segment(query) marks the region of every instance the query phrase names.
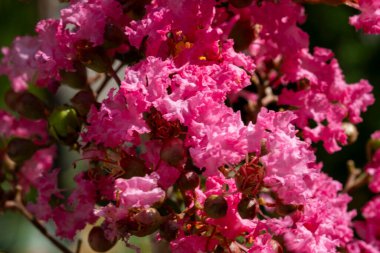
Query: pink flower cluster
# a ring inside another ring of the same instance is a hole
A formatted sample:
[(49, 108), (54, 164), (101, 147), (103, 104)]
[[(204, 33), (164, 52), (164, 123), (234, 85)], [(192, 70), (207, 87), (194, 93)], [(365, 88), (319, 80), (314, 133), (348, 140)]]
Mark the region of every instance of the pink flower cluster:
[[(342, 184), (322, 172), (323, 163), (317, 163), (314, 144), (320, 142), (329, 153), (336, 152), (349, 143), (350, 134), (346, 128), (362, 122), (361, 113), (374, 103), (371, 86), (365, 79), (353, 84), (347, 84), (337, 61), (330, 50), (317, 47), (310, 53), (308, 35), (299, 27), (306, 19), (305, 10), (298, 1), (196, 0), (163, 0), (141, 1), (109, 0), (71, 0), (67, 7), (61, 10), (59, 19), (42, 20), (37, 24), (35, 37), (17, 37), (10, 48), (4, 48), (0, 71), (9, 77), (12, 89), (5, 98), (8, 106), (19, 114), (20, 119), (0, 110), (0, 155), (6, 172), (12, 176), (14, 189), (21, 186), (28, 210), (39, 220), (54, 220), (57, 236), (72, 239), (87, 223), (92, 224), (101, 219), (103, 224), (95, 230), (102, 236), (88, 239), (95, 250), (104, 251), (99, 245), (113, 246), (120, 238), (129, 246), (130, 236), (147, 236), (159, 231), (156, 239), (169, 241), (173, 253), (209, 252), (380, 252), (379, 234), (380, 228), (379, 198), (372, 199), (362, 210), (364, 221), (352, 221), (357, 211), (347, 209), (351, 198), (343, 189)], [(87, 163), (86, 168), (75, 175), (76, 188), (69, 194), (57, 186), (60, 169), (52, 169), (57, 142), (78, 151)], [(71, 100), (71, 104), (52, 108), (43, 103), (27, 89), (34, 84), (54, 94), (61, 83), (80, 90)], [(350, 23), (368, 33), (378, 33), (376, 1), (372, 3), (363, 1), (356, 6), (363, 12), (350, 19)], [(364, 172), (374, 193), (380, 193), (380, 150), (378, 146), (380, 134), (376, 132), (372, 137), (371, 159)], [(95, 88), (87, 77), (87, 68), (106, 76), (99, 88)], [(112, 77), (120, 87), (110, 89), (106, 98), (98, 102), (99, 94)], [(116, 61), (125, 66), (121, 80), (114, 69)], [(28, 104), (41, 106), (42, 110), (28, 110)], [(38, 192), (32, 201), (27, 195), (33, 191)], [(359, 238), (354, 237), (354, 228)]]

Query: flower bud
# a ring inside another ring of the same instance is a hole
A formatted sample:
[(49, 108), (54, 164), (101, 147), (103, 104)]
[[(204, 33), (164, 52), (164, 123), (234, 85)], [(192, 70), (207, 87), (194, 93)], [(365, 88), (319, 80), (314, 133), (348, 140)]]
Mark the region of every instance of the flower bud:
[(169, 242), (175, 239), (177, 235), (179, 228), (179, 227), (178, 223), (172, 220), (168, 220), (167, 222), (163, 223), (160, 227), (160, 236)]
[(284, 251), (282, 246), (277, 240), (271, 239), (269, 243), (270, 244), (273, 251), (270, 252), (280, 253), (283, 253)]
[(199, 184), (200, 183), (200, 179), (197, 173), (196, 173), (192, 171), (188, 171), (185, 173), (181, 174), (177, 182), (178, 187), (182, 190), (184, 191), (191, 190), (195, 189)]
[(96, 226), (91, 229), (91, 230), (88, 237), (88, 242), (90, 246), (94, 251), (101, 252), (105, 252), (111, 249), (116, 244), (117, 240), (111, 241), (108, 240), (105, 236), (104, 231), (101, 227), (97, 226)]
[(232, 38), (234, 41), (234, 49), (237, 51), (241, 51), (247, 49), (248, 47), (255, 38), (255, 31), (249, 20), (241, 20), (241, 19), (236, 22), (229, 35), (229, 38)]
[(235, 7), (238, 8), (243, 8), (248, 6), (252, 4), (253, 0), (229, 0), (229, 3)]
[(94, 94), (91, 92), (93, 91), (85, 90), (81, 90), (70, 100), (74, 109), (77, 111), (80, 116), (85, 117), (88, 113), (90, 109), (93, 104), (96, 104), (96, 100)]
[(380, 132), (375, 132), (375, 133), (371, 135), (371, 139), (367, 142), (366, 151), (366, 153), (368, 161), (372, 160), (372, 158), (376, 152), (380, 149)]
[(160, 156), (161, 159), (166, 162), (170, 165), (175, 166), (175, 167), (180, 165), (185, 161), (186, 155), (186, 151), (182, 140), (178, 138), (174, 138), (166, 140), (165, 141), (161, 149)]
[(74, 62), (74, 65), (75, 71), (61, 71), (60, 74), (62, 78), (62, 83), (67, 85), (72, 88), (77, 89), (83, 89), (87, 87), (87, 71), (85, 66), (79, 62)]
[(242, 198), (239, 203), (237, 209), (238, 207), (238, 212), (242, 219), (252, 219), (256, 217), (256, 201), (253, 199), (246, 198)]
[(38, 150), (38, 147), (31, 140), (19, 138), (13, 138), (8, 144), (7, 149), (7, 153), (10, 159), (14, 161), (15, 163), (20, 164), (21, 164), (32, 157), (34, 153)]
[(144, 177), (145, 176), (147, 172), (147, 168), (145, 165), (144, 161), (134, 156), (127, 155), (120, 160), (120, 165), (123, 169), (124, 171), (123, 178), (128, 179), (136, 176), (140, 177)]
[(131, 221), (135, 225), (130, 227), (132, 228), (128, 230), (128, 232), (135, 236), (142, 237), (149, 235), (156, 231), (159, 227), (162, 221), (162, 218), (158, 211), (154, 208), (148, 208), (139, 212), (132, 217)]
[(347, 140), (349, 144), (355, 143), (357, 139), (359, 134), (357, 129), (355, 125), (351, 123), (347, 122), (344, 122), (342, 125), (343, 131), (344, 129), (346, 136), (347, 134)]
[(210, 195), (205, 201), (204, 206), (204, 210), (209, 217), (214, 218), (221, 218), (225, 216), (227, 212), (228, 208), (228, 204), (226, 200), (223, 196), (219, 195)]
[(54, 110), (51, 114), (48, 119), (49, 127), (49, 131), (52, 136), (66, 144), (71, 145), (75, 143), (79, 135), (79, 132), (81, 127), (81, 123), (79, 119), (75, 109), (67, 106), (62, 106), (64, 107), (59, 107)]
[(17, 93), (11, 90), (6, 93), (5, 98), (5, 102), (9, 107), (9, 108), (23, 116), (29, 119), (40, 119), (45, 118), (48, 113), (48, 109), (45, 103), (37, 97), (31, 93), (26, 91), (26, 92)]

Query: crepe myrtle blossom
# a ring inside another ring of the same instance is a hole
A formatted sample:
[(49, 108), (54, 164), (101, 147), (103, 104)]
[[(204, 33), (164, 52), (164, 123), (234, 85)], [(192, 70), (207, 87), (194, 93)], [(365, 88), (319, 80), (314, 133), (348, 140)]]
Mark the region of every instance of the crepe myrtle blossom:
[[(61, 239), (77, 240), (82, 230), (89, 225), (88, 244), (96, 252), (106, 252), (121, 239), (129, 249), (140, 250), (128, 240), (133, 237), (153, 236), (154, 240), (166, 241), (167, 250), (176, 253), (221, 252), (277, 253), (282, 252), (314, 253), (319, 252), (380, 252), (379, 234), (380, 150), (380, 131), (373, 133), (367, 145), (368, 162), (361, 171), (351, 160), (348, 164), (350, 173), (345, 185), (328, 175), (315, 145), (320, 142), (328, 153), (334, 153), (355, 141), (358, 134), (355, 126), (363, 120), (363, 114), (374, 101), (371, 84), (364, 79), (348, 84), (337, 60), (329, 49), (317, 47), (310, 49), (309, 35), (300, 27), (307, 19), (304, 2), (348, 5), (361, 11), (350, 18), (349, 23), (368, 34), (378, 34), (378, 1), (204, 0), (103, 0), (71, 0), (60, 10), (58, 18), (38, 21), (34, 35), (18, 36), (9, 47), (2, 48), (0, 74), (8, 77), (11, 88), (3, 95), (7, 110), (0, 110), (0, 210), (18, 210), (64, 253), (72, 252), (45, 229), (43, 223), (51, 221), (55, 226), (55, 234)], [(80, 156), (70, 168), (57, 166), (57, 146), (64, 145)], [(374, 196), (363, 206), (348, 207), (355, 190), (367, 185)], [(75, 90), (73, 97), (62, 104), (50, 101), (63, 84)], [(73, 169), (72, 188), (63, 184), (61, 175)], [(113, 79), (118, 87), (109, 88), (108, 83)]]

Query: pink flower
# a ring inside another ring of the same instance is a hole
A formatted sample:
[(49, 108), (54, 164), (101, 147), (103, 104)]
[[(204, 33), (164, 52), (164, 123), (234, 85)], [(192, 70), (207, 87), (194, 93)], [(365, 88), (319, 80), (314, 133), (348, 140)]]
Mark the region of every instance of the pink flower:
[[(350, 252), (356, 253), (357, 252), (380, 252), (380, 242), (379, 238), (380, 234), (380, 197), (377, 196), (366, 204), (362, 210), (362, 214), (365, 220), (363, 221), (356, 221), (354, 224), (356, 232), (363, 241), (355, 241), (350, 247)], [(360, 248), (363, 251), (359, 251)]]
[(248, 137), (248, 151), (260, 154), (263, 146), (266, 148), (266, 154), (262, 154), (260, 160), (264, 164), (265, 172), (264, 183), (273, 189), (285, 203), (303, 203), (310, 194), (308, 190), (311, 182), (318, 172), (318, 168), (315, 164), (315, 155), (310, 149), (310, 144), (301, 140), (296, 136), (297, 131), (291, 122), (297, 117), (291, 112), (279, 112), (269, 111), (263, 107), (258, 116), (256, 124), (249, 130)]
[[(371, 179), (369, 183), (369, 187), (372, 192), (376, 193), (380, 193), (380, 150), (376, 147), (375, 146), (375, 151), (373, 155), (372, 156), (371, 160), (365, 167), (366, 172), (371, 176)], [(370, 141), (376, 142), (380, 141), (380, 131), (376, 131), (371, 135), (371, 139)]]
[[(319, 48), (315, 48), (313, 56), (304, 51), (300, 60), (301, 64), (299, 69), (295, 73), (297, 81), (304, 79), (306, 82), (305, 87), (298, 87), (296, 92), (285, 88), (279, 97), (279, 104), (286, 105), (290, 105), (296, 108), (295, 112), (298, 117), (295, 124), (302, 129), (305, 138), (315, 142), (322, 141), (326, 150), (330, 153), (340, 150), (339, 145), (347, 145), (347, 137), (342, 126), (342, 122), (347, 118), (353, 123), (361, 122), (360, 113), (366, 111), (367, 107), (375, 102), (372, 94), (370, 94), (372, 88), (367, 81), (363, 80), (355, 84), (348, 85), (345, 81), (342, 73), (337, 61), (332, 58), (332, 53), (328, 50)], [(311, 126), (310, 119), (315, 124)]]
[[(224, 195), (226, 200), (228, 204), (228, 208), (225, 216), (217, 219), (211, 218), (206, 219), (207, 224), (211, 224), (216, 226), (216, 230), (220, 232), (223, 236), (229, 239), (233, 240), (240, 235), (245, 235), (243, 234), (248, 233), (254, 229), (256, 225), (256, 221), (242, 218), (241, 217), (238, 212), (237, 207), (241, 199), (241, 195), (236, 188), (235, 181), (231, 179), (226, 179), (222, 176), (207, 177), (204, 194), (199, 189), (196, 193), (200, 195), (198, 197), (197, 195), (198, 201), (204, 202), (206, 198), (212, 195)], [(225, 185), (229, 187), (228, 191), (224, 191)]]
[(37, 199), (35, 203), (28, 203), (27, 206), (28, 210), (31, 212), (39, 219), (47, 221), (52, 217), (53, 213), (53, 209), (50, 204), (53, 199), (56, 201), (62, 200), (64, 198), (61, 192), (58, 188), (57, 176), (58, 178), (59, 169), (55, 169), (47, 172), (42, 176), (35, 180), (35, 186), (38, 192)]
[(3, 48), (2, 53), (4, 57), (1, 62), (0, 69), (0, 74), (7, 75), (10, 80), (14, 91), (19, 92), (26, 90), (29, 82), (35, 81), (37, 70), (37, 63), (34, 56), (37, 51), (39, 47), (38, 39), (34, 37), (24, 36), (26, 37), (17, 37), (10, 48)]
[(355, 26), (356, 29), (362, 29), (365, 33), (372, 34), (379, 34), (380, 32), (380, 15), (378, 9), (379, 11), (380, 5), (380, 1), (376, 0), (360, 0), (359, 2), (358, 0), (359, 6), (359, 10), (362, 12), (358, 15), (357, 15), (350, 17), (349, 23), (354, 26)]
[(170, 247), (172, 252), (175, 253), (204, 253), (209, 251), (205, 247), (210, 246), (207, 248), (211, 249), (215, 246), (217, 242), (214, 240), (210, 240), (210, 242), (208, 242), (208, 238), (206, 237), (199, 236), (195, 235), (192, 235), (188, 236), (180, 236), (175, 240), (170, 243)]
[(56, 234), (64, 238), (73, 239), (73, 238), (78, 230), (82, 230), (86, 225), (86, 224), (95, 222), (97, 219), (93, 212), (97, 197), (97, 188), (94, 182), (85, 178), (84, 173), (80, 173), (75, 176), (75, 180), (77, 184), (77, 186), (71, 193), (66, 202), (53, 209), (52, 214), (52, 218), (56, 225)]
[(351, 228), (351, 219), (355, 216), (355, 212), (347, 212), (347, 204), (352, 199), (346, 194), (338, 194), (342, 187), (341, 184), (321, 173), (314, 180), (313, 184), (308, 190), (312, 192), (310, 196), (306, 201), (302, 208), (295, 211), (281, 219), (274, 219), (266, 221), (270, 230), (277, 234), (283, 234), (286, 248), (292, 251), (299, 252), (337, 252), (336, 247), (343, 247), (353, 239), (353, 232)]
[(121, 5), (117, 1), (111, 0), (86, 0), (73, 3), (68, 7), (61, 10), (61, 16), (60, 25), (70, 43), (74, 43), (76, 41), (85, 40), (91, 42), (94, 46), (101, 45), (105, 41), (103, 37), (107, 21), (112, 22), (116, 24), (121, 23), (123, 14)]
[(19, 180), (25, 192), (29, 191), (29, 187), (39, 188), (40, 178), (44, 177), (52, 167), (54, 158), (56, 153), (56, 149), (55, 145), (45, 149), (38, 150), (29, 160), (25, 161), (20, 171), (19, 176), (20, 176)]
[(147, 207), (151, 205), (164, 199), (165, 197), (165, 193), (162, 189), (157, 186), (157, 178), (153, 175), (142, 177), (134, 177), (130, 179), (125, 179), (119, 178), (115, 180), (115, 192), (114, 190), (115, 197), (119, 202), (121, 208), (142, 207)]

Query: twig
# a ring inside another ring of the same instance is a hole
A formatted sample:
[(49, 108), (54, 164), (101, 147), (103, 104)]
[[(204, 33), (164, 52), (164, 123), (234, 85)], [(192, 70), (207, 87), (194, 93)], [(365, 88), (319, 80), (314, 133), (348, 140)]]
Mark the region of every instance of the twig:
[(100, 85), (96, 92), (97, 95), (99, 95), (103, 90), (106, 87), (107, 83), (112, 79), (110, 78), (114, 78), (116, 82), (117, 82), (119, 86), (121, 85), (121, 81), (119, 77), (118, 78), (117, 73), (124, 65), (124, 64), (122, 61), (119, 66), (114, 71), (113, 68), (110, 72), (110, 75), (107, 74), (105, 78), (101, 84)]
[(355, 164), (353, 160), (349, 160), (348, 162), (347, 160), (347, 165), (349, 173), (349, 176), (346, 182), (343, 192), (345, 192), (347, 193), (364, 185), (368, 183), (369, 177), (370, 176), (366, 173), (361, 171), (360, 169), (356, 168)]
[[(116, 71), (111, 68), (110, 73), (109, 73), (114, 80), (115, 80), (119, 87), (121, 86), (121, 81), (117, 74), (117, 73), (120, 69), (118, 68)], [(121, 64), (120, 68), (122, 66)]]
[(80, 239), (79, 238), (76, 249), (76, 253), (80, 253), (81, 248), (82, 244), (82, 240)]
[(45, 237), (59, 249), (64, 253), (74, 253), (50, 234), (48, 232), (44, 226), (26, 209), (22, 202), (21, 195), (21, 188), (22, 187), (18, 186), (16, 196), (14, 200), (10, 200), (6, 201), (5, 206), (5, 208), (18, 210), (22, 215), (38, 229)]

